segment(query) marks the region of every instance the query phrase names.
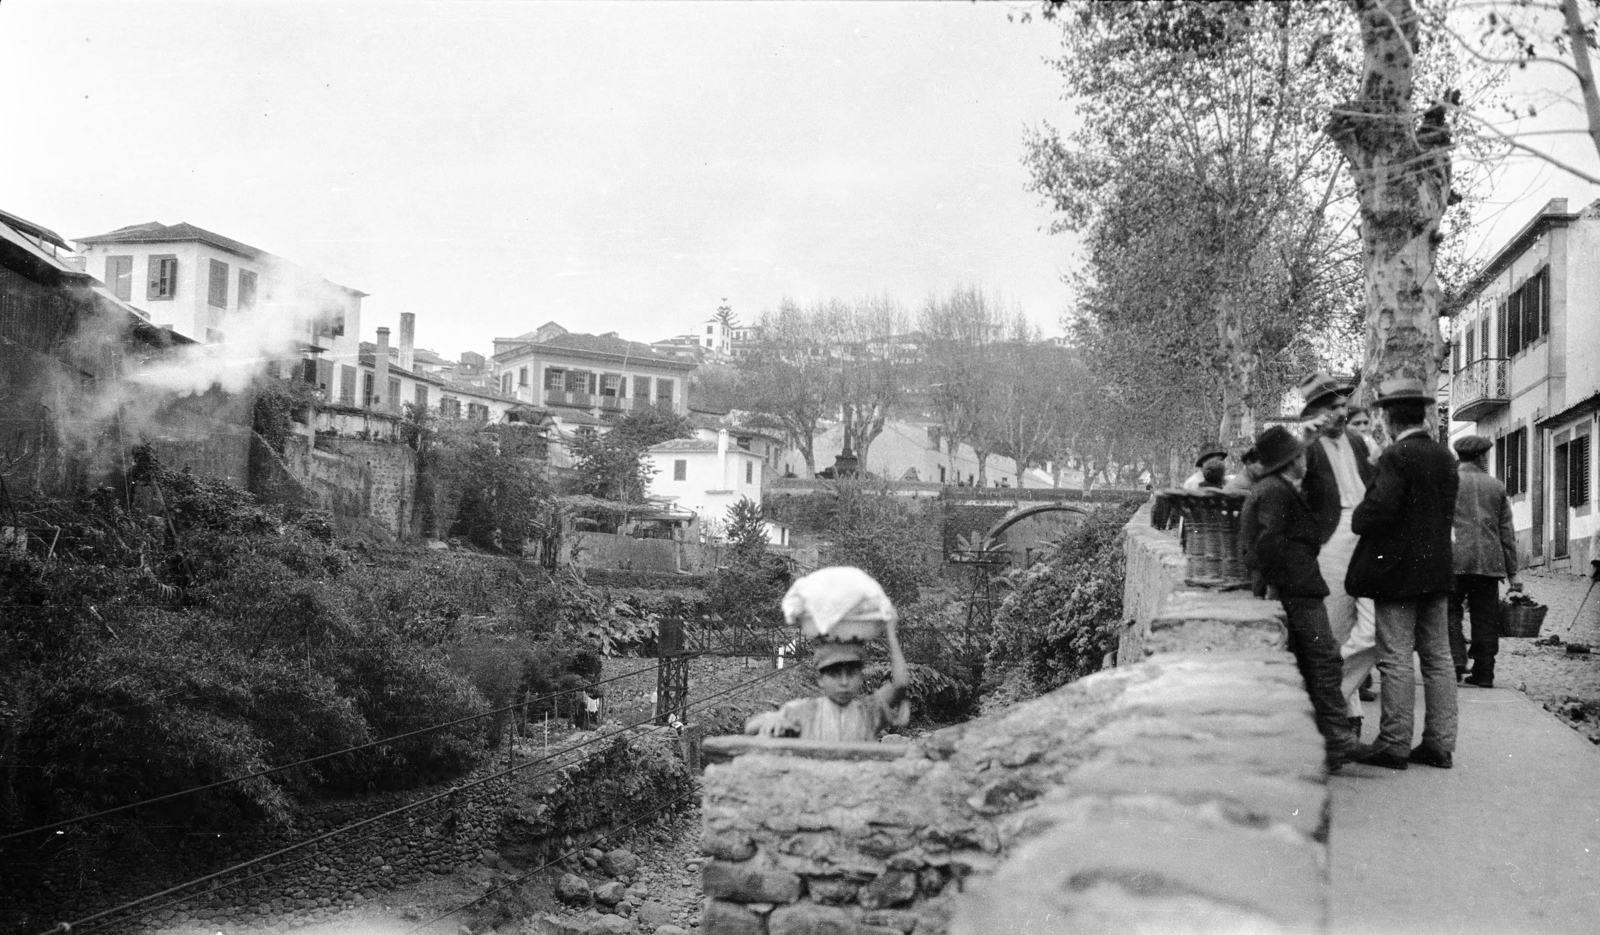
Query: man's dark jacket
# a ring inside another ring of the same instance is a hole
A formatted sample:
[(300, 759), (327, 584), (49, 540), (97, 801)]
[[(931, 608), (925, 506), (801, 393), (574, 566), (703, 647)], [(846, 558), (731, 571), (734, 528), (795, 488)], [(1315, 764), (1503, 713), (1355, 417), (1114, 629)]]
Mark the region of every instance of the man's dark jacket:
[(1426, 433), (1416, 433), (1390, 446), (1379, 458), (1375, 481), (1352, 516), (1352, 530), (1361, 537), (1353, 554), (1345, 581), (1346, 591), (1354, 596), (1398, 600), (1451, 592), (1454, 582), (1451, 537), (1459, 482), (1454, 455)]
[[(1307, 444), (1307, 465), (1302, 487), (1304, 495), (1316, 514), (1322, 529), (1322, 542), (1328, 541), (1337, 529), (1342, 511), (1342, 503), (1340, 493), (1329, 455), (1318, 437)], [(1370, 490), (1375, 478), (1375, 469), (1372, 464), (1368, 444), (1357, 433), (1347, 430), (1344, 434), (1355, 456), (1359, 475), (1364, 485)]]
[(1329, 589), (1320, 572), (1317, 559), (1322, 541), (1318, 519), (1301, 491), (1278, 472), (1259, 480), (1250, 490), (1241, 523), (1241, 536), (1246, 564), (1268, 584), (1276, 586), (1281, 597), (1323, 597), (1329, 595)]

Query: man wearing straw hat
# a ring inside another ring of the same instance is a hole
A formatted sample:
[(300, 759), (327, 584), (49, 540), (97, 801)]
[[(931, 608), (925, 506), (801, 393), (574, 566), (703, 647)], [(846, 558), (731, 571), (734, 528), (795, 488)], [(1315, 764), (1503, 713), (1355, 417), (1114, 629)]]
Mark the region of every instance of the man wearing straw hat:
[(1323, 528), (1323, 544), (1318, 561), (1330, 589), (1327, 605), (1330, 626), (1344, 659), (1341, 691), (1358, 732), (1362, 713), (1359, 686), (1370, 676), (1376, 660), (1374, 602), (1349, 594), (1343, 584), (1358, 539), (1351, 526), (1353, 511), (1366, 494), (1375, 474), (1371, 454), (1365, 439), (1347, 429), (1347, 400), (1355, 387), (1318, 370), (1298, 387), (1306, 402), (1300, 418), (1312, 420), (1308, 427), (1318, 434), (1308, 442), (1306, 475), (1303, 485), (1306, 498), (1317, 513)]
[(1306, 466), (1305, 446), (1289, 429), (1272, 425), (1256, 441), (1258, 479), (1251, 488), (1241, 517), (1241, 539), (1246, 566), (1274, 589), (1285, 610), (1288, 644), (1306, 685), (1319, 731), (1324, 737), (1327, 766), (1332, 770), (1371, 754), (1349, 722), (1340, 688), (1342, 664), (1338, 644), (1330, 630), (1324, 599), (1329, 591), (1316, 559), (1323, 539), (1318, 519), (1299, 487)]
[[(1412, 763), (1450, 769), (1457, 731), (1457, 689), (1448, 635), (1447, 601), (1454, 584), (1452, 534), (1459, 483), (1454, 456), (1430, 435), (1424, 422), (1436, 400), (1421, 379), (1402, 377), (1382, 381), (1374, 405), (1379, 408), (1393, 442), (1378, 459), (1375, 482), (1352, 516), (1352, 528), (1360, 537), (1346, 579), (1347, 592), (1375, 599), (1378, 666), (1382, 679), (1380, 730), (1372, 753), (1360, 762), (1400, 770)], [(1414, 694), (1413, 651), (1420, 657), (1425, 708), (1422, 743), (1413, 749)]]

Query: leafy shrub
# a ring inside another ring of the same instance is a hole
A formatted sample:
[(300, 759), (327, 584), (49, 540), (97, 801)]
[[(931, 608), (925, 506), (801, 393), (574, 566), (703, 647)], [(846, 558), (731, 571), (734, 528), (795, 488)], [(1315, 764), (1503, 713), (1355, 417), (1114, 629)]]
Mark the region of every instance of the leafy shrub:
[(1036, 564), (1008, 574), (1010, 591), (997, 612), (988, 663), (986, 706), (1037, 696), (1100, 669), (1104, 656), (1115, 648), (1121, 621), (1125, 561), (1119, 533), (1136, 508), (1125, 504), (1098, 507), (1045, 551)]
[(936, 581), (938, 570), (933, 558), (938, 554), (938, 532), (926, 514), (913, 503), (894, 496), (881, 486), (867, 481), (847, 480), (836, 483), (837, 501), (829, 533), (830, 543), (824, 551), (825, 564), (858, 566), (874, 577), (898, 608), (916, 603), (922, 588)]

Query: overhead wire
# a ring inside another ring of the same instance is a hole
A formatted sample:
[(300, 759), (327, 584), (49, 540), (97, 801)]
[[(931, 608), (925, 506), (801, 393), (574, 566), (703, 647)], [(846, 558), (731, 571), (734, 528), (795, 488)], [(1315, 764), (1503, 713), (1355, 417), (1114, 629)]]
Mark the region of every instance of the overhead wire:
[(384, 745), (518, 709), (543, 701), (578, 692), (654, 670), (658, 666), (648, 666), (582, 686), (549, 693), (491, 710), (440, 723), (255, 772), (173, 792), (56, 822), (0, 835), (0, 843), (105, 817), (146, 806), (263, 777), (362, 750)]
[[(154, 900), (163, 898), (314, 845), (346, 833), (459, 794), (468, 790), (533, 766), (563, 757), (577, 750), (603, 741), (612, 740), (625, 733), (654, 721), (656, 716), (652, 715), (608, 733), (603, 733), (557, 752), (514, 765), (444, 791), (239, 863), (70, 922), (63, 922), (40, 935), (64, 935), (91, 923), (124, 913)], [(761, 683), (790, 669), (775, 669), (765, 674), (749, 679), (684, 705), (683, 712)], [(527, 778), (532, 779), (547, 775), (563, 767), (559, 765)], [(136, 914), (132, 918), (141, 918), (160, 909), (152, 908)]]

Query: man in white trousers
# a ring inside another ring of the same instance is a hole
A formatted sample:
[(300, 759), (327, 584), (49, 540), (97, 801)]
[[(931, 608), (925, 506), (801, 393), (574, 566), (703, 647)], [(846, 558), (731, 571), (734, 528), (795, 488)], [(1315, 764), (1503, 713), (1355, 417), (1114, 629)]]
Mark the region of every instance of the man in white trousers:
[(1355, 597), (1345, 591), (1344, 580), (1358, 538), (1351, 530), (1351, 513), (1362, 501), (1376, 474), (1367, 442), (1356, 433), (1346, 431), (1347, 401), (1355, 386), (1320, 371), (1307, 378), (1299, 388), (1306, 402), (1300, 418), (1307, 421), (1307, 468), (1302, 490), (1321, 524), (1324, 542), (1318, 557), (1320, 570), (1331, 591), (1325, 601), (1333, 637), (1341, 646), (1344, 668), (1341, 689), (1354, 725), (1359, 732), (1362, 712), (1358, 689), (1374, 668), (1377, 656), (1374, 601)]

